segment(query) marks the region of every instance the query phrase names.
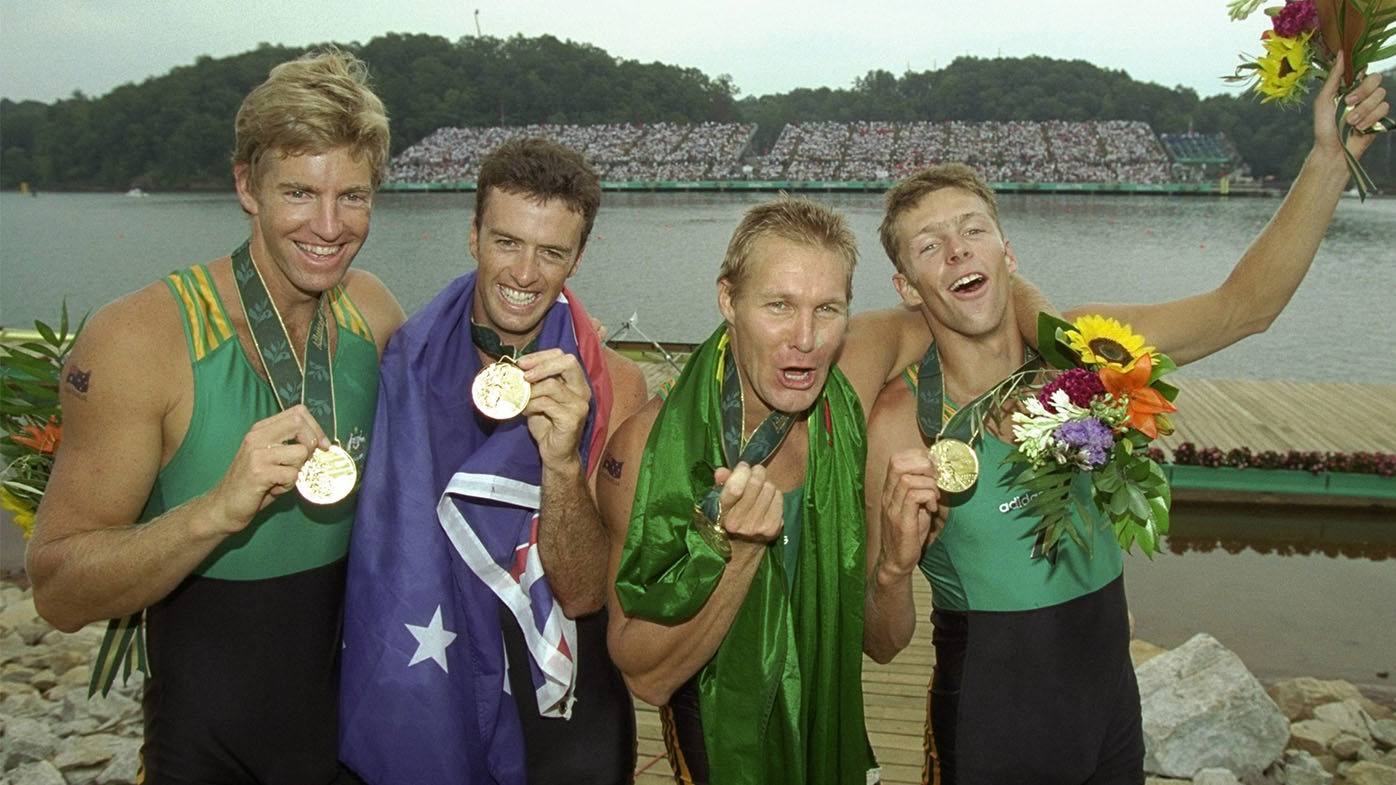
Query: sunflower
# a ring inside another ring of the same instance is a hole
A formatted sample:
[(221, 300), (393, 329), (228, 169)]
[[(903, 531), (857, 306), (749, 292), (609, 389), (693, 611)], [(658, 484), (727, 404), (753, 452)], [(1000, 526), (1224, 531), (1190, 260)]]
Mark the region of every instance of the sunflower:
[(1123, 374), (1132, 370), (1139, 357), (1152, 353), (1155, 347), (1145, 345), (1145, 338), (1132, 332), (1130, 327), (1110, 318), (1093, 315), (1084, 315), (1073, 321), (1074, 331), (1065, 331), (1065, 337), (1070, 348), (1080, 354), (1082, 364), (1099, 368), (1110, 368)]
[(1309, 62), (1311, 54), (1309, 42), (1314, 31), (1309, 30), (1296, 37), (1286, 37), (1268, 32), (1264, 37), (1266, 55), (1256, 61), (1257, 80), (1254, 90), (1264, 96), (1261, 103), (1277, 100), (1282, 102), (1297, 101), (1304, 91), (1301, 81), (1309, 70)]

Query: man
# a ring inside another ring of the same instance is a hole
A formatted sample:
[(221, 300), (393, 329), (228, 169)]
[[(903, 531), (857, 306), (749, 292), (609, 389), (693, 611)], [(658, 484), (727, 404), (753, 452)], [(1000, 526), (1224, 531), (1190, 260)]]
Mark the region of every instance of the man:
[[(333, 51), (278, 65), (245, 99), (236, 115), (233, 169), (239, 201), (250, 219), (250, 240), (229, 257), (184, 270), (105, 306), (89, 322), (69, 357), (61, 393), (65, 434), (26, 558), (37, 608), (57, 628), (71, 632), (92, 621), (135, 614), (114, 625), (94, 672), (94, 687), (104, 689), (119, 665), (149, 658), (150, 676), (145, 686), (144, 782), (322, 783), (352, 781), (336, 757), (338, 653), (344, 571), (355, 500), (341, 497), (351, 464), (361, 465), (376, 398), (379, 352), (404, 315), (381, 281), (349, 267), (368, 235), (373, 198), (390, 145), (383, 104), (366, 86), (366, 66), (349, 54)], [(144, 647), (138, 615), (145, 613)]]
[[(718, 303), (725, 322), (691, 358), (664, 402), (655, 398), (620, 429), (609, 445), (597, 499), (611, 532), (611, 569), (618, 575), (611, 598), (610, 651), (635, 695), (662, 708), (671, 765), (681, 782), (772, 783), (864, 782), (872, 762), (862, 716), (860, 645), (863, 568), (860, 477), (864, 451), (863, 400), (870, 401), (895, 362), (885, 351), (906, 353), (895, 314), (874, 314), (882, 329), (863, 329), (858, 347), (844, 345), (857, 245), (841, 216), (806, 200), (784, 198), (749, 209), (733, 236), (718, 278)], [(858, 365), (856, 387), (833, 362), (841, 350)], [(707, 506), (705, 521), (694, 506)], [(877, 342), (879, 331), (895, 340)]]
[[(998, 221), (993, 193), (969, 167), (947, 164), (914, 175), (889, 191), (881, 239), (897, 270), (894, 280), (905, 302), (920, 309), (936, 341), (914, 376), (926, 387), (937, 364), (944, 376), (934, 395), (918, 396), (912, 385), (894, 381), (880, 395), (870, 419), (867, 494), (869, 580), (866, 610), (866, 652), (885, 663), (910, 640), (916, 622), (910, 581), (918, 565), (932, 583), (935, 668), (929, 694), (926, 779), (948, 783), (1143, 783), (1139, 694), (1129, 656), (1121, 551), (1108, 527), (1090, 521), (1094, 555), (1064, 539), (1054, 560), (1032, 555), (1034, 519), (1015, 511), (1012, 467), (999, 463), (1013, 447), (990, 433), (978, 440), (979, 482), (952, 506), (936, 486), (937, 470), (915, 423), (942, 423), (953, 403), (963, 404), (990, 389), (1025, 361), (1018, 316), (1007, 307), (1006, 281), (1017, 265)], [(1315, 145), (1284, 203), (1219, 289), (1157, 305), (1085, 305), (1066, 312), (1067, 319), (1090, 313), (1119, 319), (1181, 366), (1265, 329), (1283, 308), (1306, 272), (1349, 175), (1332, 111), (1337, 82), (1331, 78), (1315, 100)], [(1345, 99), (1355, 128), (1368, 128), (1389, 110), (1375, 75)], [(1373, 137), (1353, 134), (1346, 146), (1359, 157)]]
[[(469, 243), (479, 268), (452, 283), (403, 327), (385, 353), (371, 467), (364, 484), (351, 553), (346, 605), (341, 755), (369, 783), (628, 783), (634, 778), (635, 746), (633, 705), (605, 650), (606, 531), (599, 520), (589, 482), (608, 433), (644, 402), (645, 380), (633, 363), (602, 347), (585, 313), (564, 284), (577, 270), (602, 197), (598, 177), (577, 152), (539, 138), (507, 142), (482, 161)], [(506, 406), (518, 388), (488, 382), (517, 372), (532, 388), (520, 411)]]

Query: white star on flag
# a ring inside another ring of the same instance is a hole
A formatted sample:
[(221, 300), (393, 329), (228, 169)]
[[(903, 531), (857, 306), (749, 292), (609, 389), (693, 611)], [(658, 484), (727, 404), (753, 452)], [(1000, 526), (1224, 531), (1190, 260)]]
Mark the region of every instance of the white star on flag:
[(438, 605), (432, 618), (427, 626), (404, 624), (419, 643), (409, 663), (409, 667), (428, 659), (434, 660), (444, 672), (449, 673), (445, 649), (458, 637), (456, 633), (443, 629), (441, 606)]

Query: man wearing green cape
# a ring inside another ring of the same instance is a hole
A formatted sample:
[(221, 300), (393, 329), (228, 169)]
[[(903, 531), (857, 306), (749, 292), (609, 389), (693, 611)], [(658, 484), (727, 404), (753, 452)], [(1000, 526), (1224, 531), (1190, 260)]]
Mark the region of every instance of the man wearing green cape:
[(833, 364), (845, 337), (856, 245), (841, 216), (806, 200), (784, 198), (752, 208), (735, 231), (718, 279), (718, 300), (725, 322), (693, 355), (665, 399), (654, 399), (618, 431), (608, 447), (597, 500), (612, 532), (612, 569), (617, 572), (609, 637), (612, 655), (635, 695), (661, 707), (671, 762), (680, 781), (723, 783), (864, 783), (873, 763), (865, 732), (860, 677), (865, 554), (860, 493), (865, 446), (862, 408), (852, 383)]

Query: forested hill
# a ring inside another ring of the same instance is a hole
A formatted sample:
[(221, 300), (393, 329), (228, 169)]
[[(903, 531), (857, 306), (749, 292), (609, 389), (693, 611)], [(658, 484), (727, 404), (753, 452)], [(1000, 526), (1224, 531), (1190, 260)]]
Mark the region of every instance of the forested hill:
[[(373, 84), (389, 109), (395, 153), (442, 126), (732, 121), (757, 122), (759, 153), (770, 147), (786, 122), (818, 120), (1042, 120), (1139, 119), (1150, 123), (1156, 132), (1226, 132), (1256, 175), (1288, 179), (1296, 173), (1311, 140), (1308, 113), (1223, 95), (1201, 99), (1191, 90), (1137, 82), (1122, 71), (1103, 69), (1085, 62), (1040, 58), (959, 58), (940, 70), (908, 73), (870, 72), (844, 89), (798, 89), (788, 93), (740, 99), (728, 76), (709, 76), (696, 69), (617, 58), (594, 46), (545, 37), (468, 37), (454, 43), (438, 36), (389, 34), (349, 47), (369, 63)], [(0, 186), (12, 187), (25, 180), (39, 188), (229, 188), (233, 114), (242, 98), (276, 64), (305, 50), (265, 44), (255, 50), (218, 60), (210, 57), (95, 98), (80, 94), (49, 104), (0, 100)], [(1390, 138), (1380, 141), (1367, 160), (1368, 171), (1387, 192), (1395, 186)]]

